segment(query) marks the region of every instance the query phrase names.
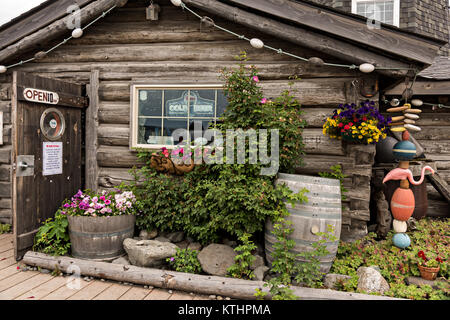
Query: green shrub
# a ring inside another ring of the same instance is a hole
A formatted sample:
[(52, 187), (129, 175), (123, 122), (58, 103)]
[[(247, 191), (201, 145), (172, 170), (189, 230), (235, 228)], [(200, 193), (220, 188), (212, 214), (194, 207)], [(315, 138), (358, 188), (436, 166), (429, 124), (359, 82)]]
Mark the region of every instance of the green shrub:
[(239, 237), (240, 242), (241, 240), (241, 245), (237, 246), (234, 250), (238, 253), (235, 257), (235, 264), (227, 270), (229, 274), (233, 277), (238, 278), (242, 278), (251, 279), (255, 277), (254, 273), (251, 269), (251, 267), (255, 259), (256, 258), (252, 255), (252, 251), (256, 249), (256, 245), (249, 239), (250, 235), (246, 233)]
[(61, 214), (61, 209), (56, 212), (56, 213), (54, 218), (50, 218), (45, 221), (43, 225), (39, 228), (34, 240), (33, 250), (56, 256), (64, 255), (68, 253), (71, 246), (70, 240), (68, 232), (68, 221), (66, 215)]
[(0, 234), (8, 233), (11, 232), (11, 225), (9, 224), (0, 224)]
[(202, 270), (200, 263), (197, 258), (198, 252), (197, 250), (185, 249), (181, 249), (177, 248), (175, 256), (166, 259), (172, 269), (179, 272), (192, 273), (199, 274)]

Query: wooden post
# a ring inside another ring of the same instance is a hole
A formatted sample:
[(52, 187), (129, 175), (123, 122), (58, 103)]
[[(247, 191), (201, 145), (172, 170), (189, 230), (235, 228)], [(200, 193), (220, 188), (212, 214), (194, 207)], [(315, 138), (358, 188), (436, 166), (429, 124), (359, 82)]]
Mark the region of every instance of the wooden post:
[(97, 191), (98, 187), (98, 172), (99, 170), (97, 161), (98, 139), (98, 129), (99, 123), (98, 119), (99, 99), (98, 91), (99, 89), (99, 70), (92, 70), (90, 77), (90, 84), (88, 88), (88, 93), (90, 102), (86, 112), (86, 121), (85, 150), (86, 157), (85, 166), (85, 187), (94, 191)]

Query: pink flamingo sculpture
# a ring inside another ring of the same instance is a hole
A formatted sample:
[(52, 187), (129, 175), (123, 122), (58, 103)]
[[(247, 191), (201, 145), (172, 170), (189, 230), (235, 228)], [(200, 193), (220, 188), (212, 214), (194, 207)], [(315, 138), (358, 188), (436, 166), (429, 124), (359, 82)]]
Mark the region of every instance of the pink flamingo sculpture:
[(385, 177), (383, 181), (383, 183), (390, 180), (403, 180), (408, 179), (411, 184), (416, 185), (420, 185), (423, 181), (425, 177), (424, 175), (426, 170), (431, 171), (433, 175), (435, 171), (429, 166), (424, 166), (421, 171), (421, 177), (419, 181), (415, 181), (412, 174), (411, 170), (408, 169), (398, 168), (391, 170)]

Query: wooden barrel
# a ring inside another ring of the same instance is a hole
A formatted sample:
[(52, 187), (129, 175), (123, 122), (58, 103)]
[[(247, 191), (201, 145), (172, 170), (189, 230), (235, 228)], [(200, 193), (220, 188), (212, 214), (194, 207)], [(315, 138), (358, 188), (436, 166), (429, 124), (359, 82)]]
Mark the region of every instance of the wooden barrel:
[(124, 239), (133, 237), (134, 233), (135, 219), (135, 215), (123, 215), (121, 216), (99, 217), (68, 216), (69, 228), (69, 233), (71, 244), (71, 248), (72, 256), (77, 258), (99, 260), (110, 260), (122, 256), (125, 252), (123, 246)]
[[(286, 206), (291, 215), (286, 219), (292, 222), (293, 232), (289, 237), (297, 243), (292, 253), (299, 253), (313, 250), (313, 244), (322, 238), (316, 235), (319, 232), (327, 232), (327, 226), (330, 225), (335, 229), (333, 234), (338, 240), (325, 243), (330, 254), (320, 258), (321, 272), (328, 273), (336, 256), (340, 236), (342, 215), (340, 184), (339, 180), (326, 178), (300, 175), (279, 173), (275, 184), (286, 184), (292, 191), (297, 192), (304, 188), (310, 190), (306, 194), (308, 198), (308, 202), (304, 204), (298, 203), (293, 207), (287, 202)], [(266, 223), (265, 236), (265, 249), (267, 262), (271, 265), (272, 261), (273, 245), (276, 241), (276, 237), (272, 234), (273, 228), (272, 223), (269, 218)], [(297, 258), (298, 262), (302, 263), (307, 262), (301, 258)]]

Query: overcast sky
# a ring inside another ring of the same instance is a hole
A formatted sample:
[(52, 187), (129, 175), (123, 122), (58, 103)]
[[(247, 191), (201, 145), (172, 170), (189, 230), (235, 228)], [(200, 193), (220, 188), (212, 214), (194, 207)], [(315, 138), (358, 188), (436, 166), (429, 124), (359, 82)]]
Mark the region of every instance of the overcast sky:
[(25, 12), (37, 6), (47, 0), (0, 0), (0, 26), (7, 22)]

